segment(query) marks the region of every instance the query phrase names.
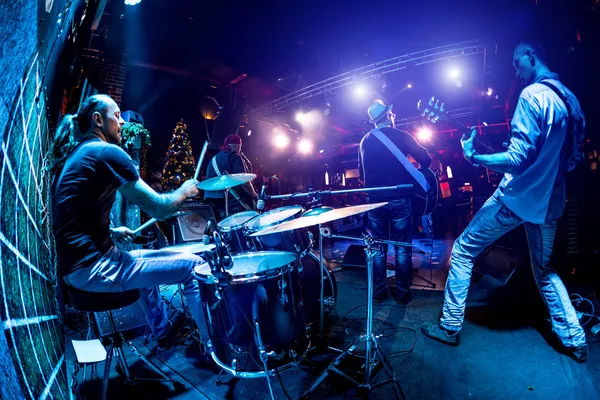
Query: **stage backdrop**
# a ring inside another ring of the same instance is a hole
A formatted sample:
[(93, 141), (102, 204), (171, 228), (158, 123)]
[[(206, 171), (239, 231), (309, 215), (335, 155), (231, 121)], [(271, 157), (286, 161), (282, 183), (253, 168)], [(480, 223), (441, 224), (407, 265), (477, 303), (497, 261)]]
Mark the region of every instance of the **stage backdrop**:
[(49, 188), (49, 177), (44, 171), (50, 136), (48, 117), (58, 115), (58, 107), (47, 108), (50, 88), (65, 44), (72, 38), (74, 16), (78, 7), (80, 18), (83, 0), (13, 0), (0, 2), (0, 97), (0, 144), (0, 316), (3, 333), (0, 337), (0, 399), (46, 398), (57, 399), (69, 398), (61, 320), (58, 313), (55, 292), (55, 256), (51, 224)]

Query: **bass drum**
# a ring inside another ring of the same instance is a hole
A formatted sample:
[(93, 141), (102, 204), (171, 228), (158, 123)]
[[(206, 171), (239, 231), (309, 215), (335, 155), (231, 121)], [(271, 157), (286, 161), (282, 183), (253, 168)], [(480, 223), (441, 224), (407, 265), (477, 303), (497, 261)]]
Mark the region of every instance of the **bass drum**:
[(252, 252), (232, 256), (234, 265), (226, 271), (229, 277), (225, 283), (212, 275), (210, 267), (207, 263), (196, 266), (193, 274), (198, 283), (211, 341), (208, 350), (214, 353), (215, 360), (222, 369), (244, 373), (249, 377), (258, 378), (264, 367), (260, 357), (261, 343), (268, 355), (268, 368), (282, 368), (299, 361), (305, 354), (309, 346), (304, 315), (302, 308), (302, 298), (298, 275), (299, 263), (297, 256), (289, 252), (273, 251), (269, 252)]
[[(299, 276), (302, 293), (304, 313), (307, 327), (310, 334), (318, 334), (320, 325), (320, 283), (321, 275), (319, 265), (319, 257), (312, 251), (301, 259), (301, 264)], [(337, 284), (334, 273), (325, 265), (324, 270), (324, 309), (326, 317), (336, 304), (337, 298)]]

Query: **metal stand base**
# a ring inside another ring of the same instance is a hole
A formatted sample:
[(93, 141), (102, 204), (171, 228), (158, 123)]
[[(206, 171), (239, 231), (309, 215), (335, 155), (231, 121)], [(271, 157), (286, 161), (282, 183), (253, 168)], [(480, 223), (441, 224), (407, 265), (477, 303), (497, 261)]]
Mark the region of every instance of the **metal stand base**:
[(426, 283), (426, 285), (413, 284), (413, 286), (415, 286), (429, 288), (435, 289), (437, 286), (435, 283), (415, 273), (413, 273), (413, 278), (418, 278)]
[[(381, 386), (391, 383), (394, 385), (394, 392), (397, 398), (406, 399), (401, 385), (397, 380), (394, 372), (385, 355), (382, 353), (375, 336), (371, 336), (370, 340), (366, 335), (361, 335), (347, 350), (343, 351), (332, 348), (330, 350), (341, 352), (311, 385), (303, 394), (303, 399), (312, 392), (326, 379), (330, 372), (333, 372), (345, 379), (356, 387), (368, 390), (373, 390)], [(365, 362), (364, 366), (369, 369), (369, 376), (365, 376), (364, 381), (360, 382), (338, 368), (343, 359), (348, 356), (364, 358), (354, 353), (362, 343), (366, 344), (365, 347), (369, 346), (373, 348), (374, 352), (369, 361), (364, 357)], [(379, 362), (383, 366), (389, 378), (376, 383), (371, 383), (371, 372)]]
[[(157, 366), (145, 357), (141, 351), (130, 342), (126, 341), (121, 333), (117, 330), (112, 311), (109, 311), (109, 319), (114, 333), (112, 337), (112, 342), (108, 348), (104, 371), (101, 396), (102, 400), (107, 400), (108, 386), (111, 368), (114, 360), (116, 369), (124, 378), (127, 383), (132, 383), (142, 381), (167, 382), (171, 383), (177, 392), (185, 388), (180, 382), (170, 378)], [(158, 374), (161, 378), (137, 378), (132, 376), (130, 372), (123, 348), (124, 345), (127, 345), (133, 353)]]
[[(396, 379), (395, 374), (389, 363), (379, 347), (376, 336), (372, 333), (373, 311), (373, 261), (374, 255), (377, 250), (373, 248), (375, 242), (370, 236), (363, 236), (366, 246), (367, 270), (368, 274), (367, 295), (367, 319), (366, 334), (358, 338), (350, 347), (335, 358), (331, 363), (303, 394), (303, 398), (313, 391), (323, 382), (330, 372), (334, 372), (342, 377), (357, 387), (368, 390), (372, 390), (383, 385), (390, 383), (394, 384), (394, 392), (397, 398), (405, 398), (404, 393), (399, 383)], [(361, 342), (365, 343), (364, 370), (364, 380), (360, 382), (339, 369), (338, 366), (344, 357), (349, 356), (360, 357), (355, 352)], [(372, 373), (377, 363), (377, 359), (383, 366), (389, 378), (389, 379), (373, 384), (371, 383)]]

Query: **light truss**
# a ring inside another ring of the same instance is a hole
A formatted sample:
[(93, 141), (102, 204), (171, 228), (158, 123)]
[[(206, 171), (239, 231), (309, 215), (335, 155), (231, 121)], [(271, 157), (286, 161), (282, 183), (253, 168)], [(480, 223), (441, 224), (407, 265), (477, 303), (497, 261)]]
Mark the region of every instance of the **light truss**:
[(313, 84), (288, 94), (261, 106), (254, 110), (254, 114), (263, 114), (273, 111), (280, 111), (289, 106), (319, 95), (351, 84), (360, 80), (376, 78), (389, 73), (415, 66), (461, 57), (481, 54), (485, 54), (488, 48), (497, 46), (492, 42), (485, 40), (475, 40), (451, 44), (406, 54), (362, 67)]

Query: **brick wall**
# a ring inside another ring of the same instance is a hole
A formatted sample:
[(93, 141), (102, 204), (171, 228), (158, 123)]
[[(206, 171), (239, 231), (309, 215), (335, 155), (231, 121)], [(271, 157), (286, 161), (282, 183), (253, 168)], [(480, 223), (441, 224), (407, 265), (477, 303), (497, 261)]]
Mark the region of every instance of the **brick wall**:
[(55, 291), (54, 247), (51, 226), (49, 190), (49, 177), (44, 171), (45, 159), (48, 149), (50, 134), (47, 115), (44, 77), (49, 69), (47, 55), (38, 53), (39, 48), (61, 48), (47, 43), (60, 43), (58, 13), (70, 4), (65, 0), (55, 0), (49, 13), (45, 11), (46, 1), (16, 0), (3, 2), (0, 13), (0, 98), (0, 210), (0, 325), (4, 334), (0, 334), (0, 399), (64, 399), (69, 397), (62, 326), (57, 310)]
[(90, 69), (90, 74), (88, 79), (90, 84), (97, 89), (100, 93), (110, 95), (120, 106), (122, 99), (123, 90), (126, 74), (125, 56), (118, 45), (111, 45), (108, 50), (94, 52), (94, 56), (89, 56)]

